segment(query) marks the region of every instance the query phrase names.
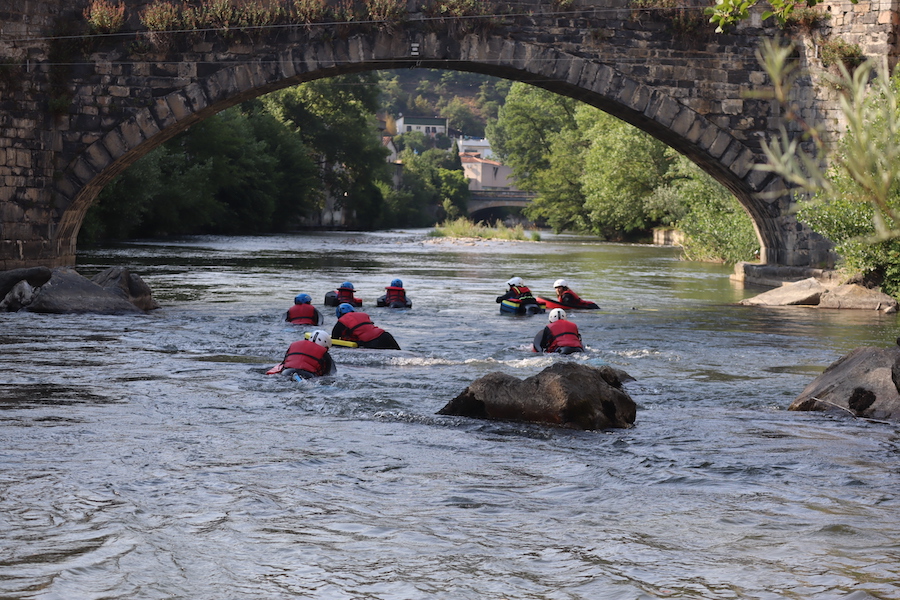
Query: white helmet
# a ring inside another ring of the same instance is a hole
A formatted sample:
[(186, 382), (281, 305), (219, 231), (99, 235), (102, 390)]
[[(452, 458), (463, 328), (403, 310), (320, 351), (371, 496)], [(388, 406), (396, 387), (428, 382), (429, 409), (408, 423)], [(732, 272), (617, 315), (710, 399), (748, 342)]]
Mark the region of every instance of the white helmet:
[(566, 314), (564, 310), (560, 308), (556, 308), (551, 310), (548, 317), (549, 322), (553, 323), (561, 319), (566, 320)]
[(508, 286), (523, 286), (524, 284), (522, 278), (518, 277), (512, 277), (507, 283)]
[(326, 332), (322, 330), (317, 330), (312, 333), (309, 340), (318, 345), (323, 347), (327, 350), (332, 347), (332, 340), (330, 335)]
[(553, 286), (554, 288), (561, 287), (568, 287), (567, 281), (564, 279), (559, 279), (554, 282)]

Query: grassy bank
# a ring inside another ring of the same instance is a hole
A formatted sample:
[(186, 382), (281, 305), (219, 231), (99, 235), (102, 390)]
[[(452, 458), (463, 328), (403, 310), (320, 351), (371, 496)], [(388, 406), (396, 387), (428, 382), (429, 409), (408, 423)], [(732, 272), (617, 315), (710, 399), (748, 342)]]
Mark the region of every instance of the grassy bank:
[(430, 235), (436, 237), (474, 238), (487, 239), (518, 240), (525, 240), (540, 241), (540, 234), (536, 230), (527, 235), (521, 224), (511, 228), (499, 223), (494, 227), (485, 226), (483, 222), (475, 223), (463, 217), (453, 220), (449, 220), (437, 225)]

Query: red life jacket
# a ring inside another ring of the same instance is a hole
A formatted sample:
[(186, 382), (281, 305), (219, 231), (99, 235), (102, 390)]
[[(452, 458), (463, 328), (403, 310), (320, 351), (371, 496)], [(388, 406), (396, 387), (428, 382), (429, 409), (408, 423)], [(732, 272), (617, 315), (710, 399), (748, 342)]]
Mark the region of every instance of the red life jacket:
[(316, 309), (310, 304), (295, 304), (288, 310), (286, 320), (292, 323), (299, 324), (304, 324), (317, 325)]
[(319, 375), (325, 375), (325, 363), (323, 358), (327, 352), (327, 349), (309, 340), (300, 340), (291, 344), (285, 356), (283, 363), (285, 369), (290, 368), (304, 370)]
[(533, 295), (528, 287), (524, 286), (513, 286), (512, 289), (514, 295), (510, 298), (511, 301), (516, 302), (520, 302), (523, 300), (529, 299), (534, 300)]
[(393, 302), (397, 302), (406, 303), (405, 289), (402, 287), (388, 286), (384, 288), (386, 289), (385, 302), (386, 304), (390, 304)]
[(346, 288), (339, 288), (335, 290), (338, 303), (348, 303), (355, 306), (360, 306), (362, 302), (354, 297), (354, 290)]
[(361, 342), (369, 342), (380, 336), (385, 331), (373, 325), (367, 314), (362, 312), (349, 312), (339, 318), (338, 322), (344, 324), (347, 329), (340, 337), (348, 341)]
[(584, 348), (578, 334), (578, 329), (575, 323), (565, 319), (560, 319), (547, 325), (551, 333), (551, 338), (548, 346), (546, 352), (553, 352), (562, 347), (571, 347)]

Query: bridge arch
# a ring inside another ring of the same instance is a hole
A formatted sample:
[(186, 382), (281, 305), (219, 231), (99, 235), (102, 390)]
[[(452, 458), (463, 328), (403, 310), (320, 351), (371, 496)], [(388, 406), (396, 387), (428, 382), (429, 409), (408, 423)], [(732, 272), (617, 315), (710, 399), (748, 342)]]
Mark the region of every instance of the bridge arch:
[[(762, 244), (761, 261), (768, 264), (810, 266), (827, 254), (828, 244), (795, 220), (781, 179), (752, 168), (763, 160), (760, 143), (778, 124), (769, 102), (743, 98), (743, 91), (764, 80), (753, 56), (758, 30), (732, 41), (725, 56), (711, 67), (710, 48), (698, 50), (682, 45), (669, 34), (655, 34), (651, 44), (637, 45), (634, 28), (602, 16), (560, 24), (558, 17), (537, 15), (471, 32), (452, 28), (439, 32), (415, 19), (389, 29), (361, 28), (350, 35), (313, 35), (300, 27), (251, 44), (221, 41), (196, 43), (184, 52), (128, 58), (124, 45), (92, 54), (95, 69), (72, 78), (71, 87), (76, 91), (70, 112), (62, 121), (69, 134), (61, 134), (58, 123), (39, 133), (45, 138), (39, 148), (31, 148), (34, 164), (55, 165), (51, 178), (44, 169), (31, 190), (22, 185), (12, 193), (22, 197), (21, 205), (38, 197), (46, 203), (47, 225), (32, 228), (37, 242), (12, 244), (5, 232), (0, 238), (0, 268), (33, 264), (74, 264), (77, 234), (85, 213), (101, 188), (140, 157), (194, 123), (245, 100), (289, 86), (321, 78), (367, 70), (427, 68), (469, 71), (528, 83), (588, 103), (639, 128), (683, 153), (737, 196), (751, 216)], [(116, 112), (105, 109), (101, 98), (123, 98), (127, 107)], [(610, 34), (619, 44), (597, 44), (595, 32), (603, 26)], [(691, 60), (702, 61), (703, 68), (691, 66)], [(177, 73), (164, 66), (178, 64)], [(32, 115), (35, 123), (48, 121)]]
[(420, 48), (448, 49), (436, 57), (411, 57), (409, 47), (395, 35), (381, 32), (371, 36), (359, 36), (346, 40), (319, 42), (298, 54), (289, 48), (274, 62), (253, 61), (224, 66), (154, 100), (153, 104), (126, 117), (86, 148), (64, 170), (65, 176), (56, 183), (56, 191), (64, 207), (55, 238), (63, 253), (74, 255), (78, 230), (87, 210), (104, 185), (143, 155), (192, 124), (247, 99), (296, 84), (352, 72), (390, 68), (438, 68), (475, 72), (525, 82), (585, 102), (640, 128), (687, 155), (734, 194), (751, 215), (765, 254), (779, 251), (783, 244), (769, 205), (760, 198), (772, 178), (751, 170), (756, 154), (732, 134), (666, 94), (623, 75), (612, 66), (530, 43), (496, 37), (469, 36), (452, 52), (458, 41), (434, 33), (420, 43)]

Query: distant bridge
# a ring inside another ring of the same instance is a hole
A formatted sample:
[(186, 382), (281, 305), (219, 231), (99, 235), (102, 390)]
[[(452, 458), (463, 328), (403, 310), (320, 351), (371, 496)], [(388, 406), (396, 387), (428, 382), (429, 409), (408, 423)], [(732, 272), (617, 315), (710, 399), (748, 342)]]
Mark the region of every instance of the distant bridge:
[(480, 211), (493, 208), (506, 207), (523, 207), (528, 205), (536, 196), (534, 192), (516, 191), (488, 191), (481, 190), (477, 191), (473, 191), (467, 205), (467, 211), (470, 216)]

